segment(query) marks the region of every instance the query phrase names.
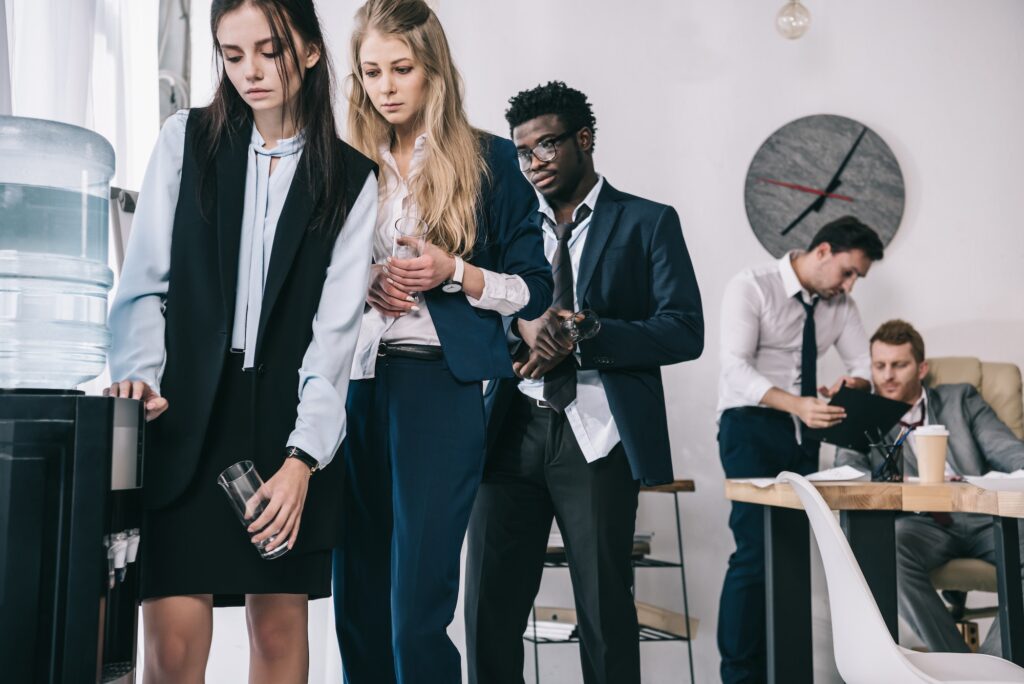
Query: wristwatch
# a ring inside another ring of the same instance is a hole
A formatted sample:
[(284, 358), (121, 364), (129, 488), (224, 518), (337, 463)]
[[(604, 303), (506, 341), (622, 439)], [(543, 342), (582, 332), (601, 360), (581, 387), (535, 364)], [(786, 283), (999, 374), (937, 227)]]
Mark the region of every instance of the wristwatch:
[(293, 458), (300, 461), (309, 468), (311, 475), (321, 468), (319, 462), (309, 454), (303, 450), (293, 446), (289, 446), (286, 450), (286, 458)]
[(455, 256), (455, 269), (452, 277), (443, 283), (442, 287), (442, 291), (449, 294), (453, 294), (461, 292), (463, 288), (463, 281), (465, 265), (463, 259), (459, 256)]

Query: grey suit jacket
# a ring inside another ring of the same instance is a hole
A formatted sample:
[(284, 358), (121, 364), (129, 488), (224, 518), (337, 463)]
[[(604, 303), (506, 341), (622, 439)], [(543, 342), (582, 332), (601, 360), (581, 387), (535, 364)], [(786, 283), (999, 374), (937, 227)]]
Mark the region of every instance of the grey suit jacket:
[[(1024, 445), (1000, 419), (971, 384), (949, 384), (925, 389), (927, 396), (928, 423), (945, 425), (950, 434), (947, 461), (959, 475), (981, 475), (991, 470), (1011, 472), (1024, 467)], [(870, 455), (847, 449), (838, 449), (834, 465), (849, 465), (871, 473), (884, 459), (876, 448)], [(904, 447), (904, 474), (910, 476), (918, 474), (916, 458), (908, 442)], [(894, 440), (899, 430), (898, 424), (887, 437)]]

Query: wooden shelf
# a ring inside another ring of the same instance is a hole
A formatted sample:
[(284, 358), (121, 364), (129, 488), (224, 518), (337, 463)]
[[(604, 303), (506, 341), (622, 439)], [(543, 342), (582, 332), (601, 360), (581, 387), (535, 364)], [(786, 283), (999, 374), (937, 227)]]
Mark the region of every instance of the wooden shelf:
[(676, 480), (671, 483), (647, 487), (641, 487), (640, 492), (659, 492), (666, 493), (695, 492), (695, 482), (692, 480)]

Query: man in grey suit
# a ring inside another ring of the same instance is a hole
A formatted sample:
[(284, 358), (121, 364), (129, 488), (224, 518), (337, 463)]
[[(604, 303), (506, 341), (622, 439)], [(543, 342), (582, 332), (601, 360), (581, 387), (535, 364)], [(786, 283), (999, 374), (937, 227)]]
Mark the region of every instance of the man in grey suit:
[[(947, 475), (981, 475), (992, 470), (1010, 472), (1024, 467), (1024, 445), (998, 417), (972, 385), (958, 384), (924, 387), (922, 382), (928, 372), (923, 339), (908, 322), (892, 320), (881, 325), (871, 339), (872, 377), (877, 394), (913, 405), (889, 436), (891, 441), (903, 425), (942, 424), (949, 432)], [(974, 558), (995, 562), (993, 521), (990, 516), (956, 513), (931, 514), (910, 514), (896, 519), (896, 541), (900, 613), (931, 651), (967, 652), (968, 648), (929, 578), (929, 572), (955, 558)], [(837, 453), (836, 465), (850, 465), (870, 472), (881, 463), (882, 457), (873, 450), (871, 456), (841, 448)], [(904, 448), (904, 474), (910, 476), (918, 473), (912, 434)], [(1000, 655), (999, 627), (994, 623), (982, 646), (982, 652)]]

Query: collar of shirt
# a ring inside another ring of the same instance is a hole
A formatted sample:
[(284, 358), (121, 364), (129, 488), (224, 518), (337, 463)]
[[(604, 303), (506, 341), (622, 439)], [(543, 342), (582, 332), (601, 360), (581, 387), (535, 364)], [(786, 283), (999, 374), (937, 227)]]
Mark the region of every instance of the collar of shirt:
[(905, 423), (912, 424), (923, 419), (924, 424), (928, 424), (927, 405), (927, 392), (922, 388), (921, 396), (914, 402), (912, 407), (900, 420)]
[[(305, 140), (304, 133), (301, 131), (289, 138), (277, 140), (277, 146), (270, 151), (276, 152), (274, 156), (286, 156), (294, 153), (302, 149)], [(255, 124), (253, 124), (250, 144), (258, 151), (268, 152), (265, 147), (266, 143), (260, 134)]]
[(803, 300), (808, 304), (813, 303), (816, 298), (812, 293), (802, 286), (796, 273), (792, 262), (795, 257), (802, 252), (795, 250), (786, 253), (778, 260), (779, 270), (784, 290), (786, 296), (792, 298), (799, 292)]
[[(412, 157), (410, 161), (408, 177), (411, 178), (421, 165), (425, 152), (425, 145), (428, 134), (424, 133), (415, 138)], [(390, 143), (382, 143), (379, 148), (380, 158), (386, 168), (393, 173), (396, 179), (400, 181), (403, 180), (396, 161), (390, 149)]]
[[(604, 177), (598, 174), (598, 180), (590, 191), (586, 196), (574, 210), (572, 216), (574, 221), (580, 209), (585, 204), (593, 213), (597, 199), (604, 185)], [(554, 235), (551, 225), (556, 223), (555, 213), (544, 197), (540, 192), (535, 190), (539, 204), (539, 212), (550, 220), (551, 223), (546, 222), (542, 222), (544, 230)]]

